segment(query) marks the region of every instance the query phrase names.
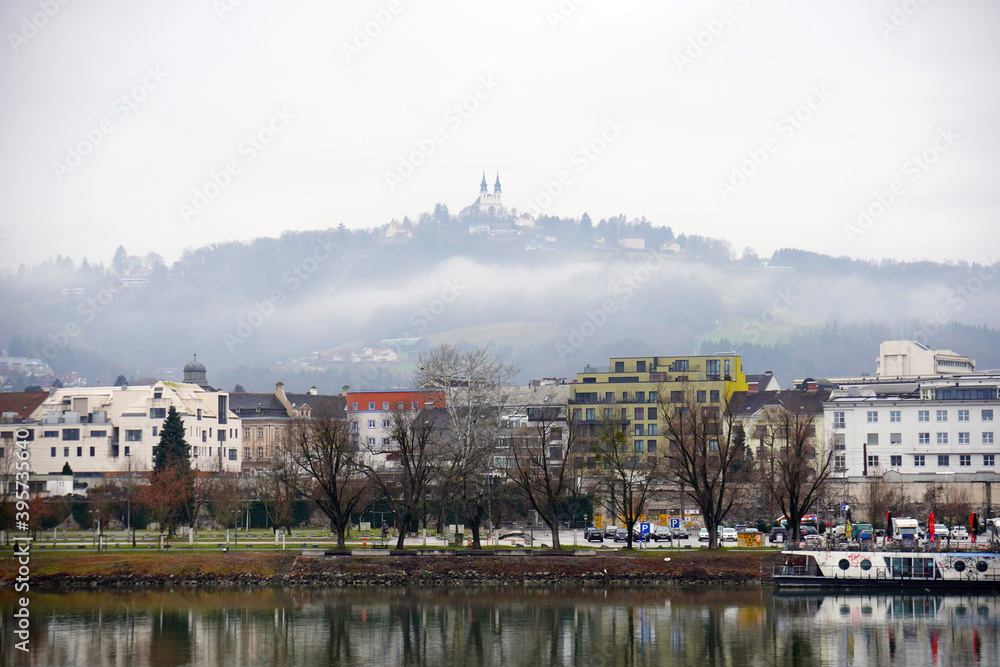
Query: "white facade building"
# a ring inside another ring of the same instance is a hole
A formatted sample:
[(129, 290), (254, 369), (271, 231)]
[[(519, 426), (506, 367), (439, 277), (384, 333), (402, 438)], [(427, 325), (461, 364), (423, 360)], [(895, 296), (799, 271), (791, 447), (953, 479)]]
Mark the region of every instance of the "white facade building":
[(67, 462), (75, 473), (115, 474), (128, 470), (148, 470), (153, 468), (154, 450), (159, 441), (159, 434), (170, 407), (175, 407), (183, 420), (186, 440), (191, 447), (192, 467), (207, 471), (241, 471), (241, 453), (239, 443), (241, 421), (229, 408), (228, 392), (208, 390), (196, 384), (160, 381), (151, 386), (123, 387), (100, 387), (56, 389), (31, 415), (37, 422), (35, 439), (31, 447), (31, 471), (36, 474), (59, 473)]
[(950, 350), (935, 350), (915, 341), (898, 340), (880, 343), (879, 356), (876, 361), (876, 375), (880, 377), (909, 377), (971, 373), (975, 371), (975, 362), (967, 356), (960, 355)]
[(931, 481), (1000, 482), (997, 464), (1000, 447), (996, 432), (1000, 408), (998, 397), (999, 376), (965, 376), (925, 381), (842, 386), (832, 391), (830, 400), (824, 404), (824, 421), (829, 441), (836, 451), (836, 476), (867, 477), (890, 473), (889, 479), (900, 481)]

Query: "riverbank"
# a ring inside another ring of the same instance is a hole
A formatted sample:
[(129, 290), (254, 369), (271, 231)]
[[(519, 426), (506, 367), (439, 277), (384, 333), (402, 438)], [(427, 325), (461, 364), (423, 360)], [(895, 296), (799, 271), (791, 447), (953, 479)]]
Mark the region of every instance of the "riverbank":
[[(619, 552), (589, 556), (553, 556), (530, 554), (514, 556), (425, 556), (417, 555), (309, 557), (287, 552), (171, 553), (33, 553), (31, 559), (31, 590), (272, 587), (540, 586), (599, 587), (618, 586), (641, 587), (725, 585), (759, 585), (776, 552), (731, 550)], [(17, 574), (17, 561), (6, 557), (0, 560), (0, 587), (11, 587)]]

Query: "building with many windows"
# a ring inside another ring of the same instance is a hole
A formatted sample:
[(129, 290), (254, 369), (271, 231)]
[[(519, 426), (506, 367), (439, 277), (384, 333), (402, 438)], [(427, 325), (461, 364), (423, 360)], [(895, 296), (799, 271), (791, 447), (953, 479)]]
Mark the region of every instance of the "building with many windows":
[(346, 391), (345, 396), (347, 416), (351, 423), (351, 429), (361, 449), (370, 451), (391, 444), (392, 412), (399, 411), (408, 412), (426, 409), (443, 408), (445, 403), (444, 392), (437, 390), (395, 389), (393, 390)]
[(240, 419), (230, 410), (228, 392), (209, 391), (196, 384), (160, 381), (150, 386), (96, 387), (55, 389), (35, 410), (32, 418), (38, 423), (31, 449), (31, 469), (33, 473), (48, 474), (60, 472), (67, 462), (77, 476), (99, 476), (152, 468), (159, 434), (171, 405), (178, 411), (184, 423), (186, 440), (191, 447), (192, 467), (206, 471), (240, 471), (241, 453), (238, 446)]
[(876, 361), (876, 375), (880, 377), (908, 377), (959, 374), (967, 374), (975, 371), (975, 362), (967, 356), (960, 355), (950, 350), (934, 350), (916, 341), (885, 341), (880, 344), (879, 355)]
[[(594, 446), (605, 425), (623, 429), (629, 439), (629, 445), (638, 456), (659, 457), (666, 443), (660, 409), (691, 403), (720, 411), (736, 392), (746, 392), (748, 388), (740, 357), (734, 353), (703, 356), (656, 356), (611, 358), (606, 370), (587, 366), (571, 386), (568, 404), (569, 419), (578, 436), (573, 448), (574, 466), (585, 475), (594, 475), (597, 465)], [(649, 514), (665, 514), (666, 509), (653, 507)], [(603, 516), (597, 521), (614, 522)]]
[(917, 497), (926, 486), (953, 483), (968, 484), (978, 504), (992, 505), (992, 486), (1000, 481), (996, 460), (1000, 451), (996, 435), (996, 419), (1000, 411), (998, 396), (1000, 375), (968, 375), (911, 382), (891, 382), (842, 385), (833, 391), (824, 407), (824, 420), (833, 446), (839, 450), (836, 474), (847, 481), (862, 483), (866, 478), (882, 476), (887, 480), (913, 483), (909, 492)]

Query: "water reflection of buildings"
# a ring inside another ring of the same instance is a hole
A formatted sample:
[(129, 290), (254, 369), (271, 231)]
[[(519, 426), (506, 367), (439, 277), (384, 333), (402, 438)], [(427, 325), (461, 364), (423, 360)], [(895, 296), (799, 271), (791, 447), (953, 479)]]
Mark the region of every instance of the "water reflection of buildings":
[(780, 634), (790, 640), (799, 635), (808, 635), (817, 646), (818, 654), (824, 664), (881, 665), (912, 665), (935, 664), (948, 665), (993, 664), (1000, 652), (1000, 595), (932, 595), (928, 594), (864, 595), (779, 594), (773, 598), (776, 623), (789, 631)]
[[(998, 597), (907, 595), (856, 596), (771, 594), (758, 589), (680, 590), (528, 590), (517, 589), (251, 591), (247, 592), (40, 595), (32, 601), (33, 664), (72, 664), (133, 666), (178, 664), (241, 665), (503, 665), (696, 665), (700, 667), (787, 664), (918, 665), (991, 664), (1000, 651), (1000, 601)], [(12, 603), (0, 591), (0, 611), (9, 618)], [(0, 664), (9, 664), (10, 651), (0, 648)]]

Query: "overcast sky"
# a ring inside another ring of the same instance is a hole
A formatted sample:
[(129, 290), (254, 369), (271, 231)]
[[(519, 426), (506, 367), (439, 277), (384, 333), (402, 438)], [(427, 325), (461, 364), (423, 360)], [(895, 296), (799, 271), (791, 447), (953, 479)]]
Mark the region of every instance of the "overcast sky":
[(173, 0), (169, 2), (4, 0), (0, 8), (5, 43), (0, 47), (0, 269), (36, 263), (58, 254), (108, 263), (119, 243), (134, 255), (156, 250), (170, 263), (187, 247), (339, 225), (372, 227), (446, 203), (454, 214), (475, 199), (484, 168), (491, 186), (499, 171), (505, 203), (520, 210), (575, 217), (642, 216), (676, 230), (729, 239), (738, 252), (749, 245), (763, 255), (785, 246), (863, 258), (989, 261), (997, 242), (1000, 154), (1000, 3), (990, 0), (699, 1), (553, 0), (457, 1)]

